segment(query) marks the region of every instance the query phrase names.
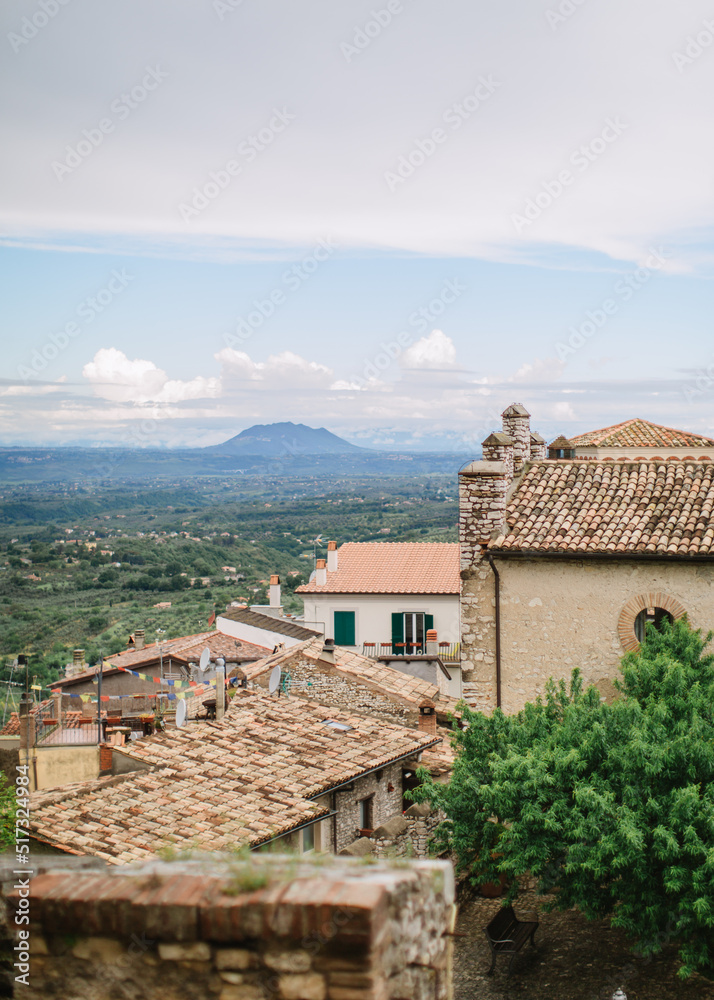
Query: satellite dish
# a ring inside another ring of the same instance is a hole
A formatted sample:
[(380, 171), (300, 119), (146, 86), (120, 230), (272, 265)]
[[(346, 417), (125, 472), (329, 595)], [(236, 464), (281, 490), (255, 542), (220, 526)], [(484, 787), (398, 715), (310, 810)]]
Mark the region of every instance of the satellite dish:
[(281, 679), (281, 669), (280, 665), (276, 665), (272, 670), (269, 681), (269, 691), (272, 695), (278, 689)]
[(201, 670), (205, 671), (209, 664), (210, 660), (210, 647), (205, 647), (202, 652), (200, 657), (199, 664)]
[(176, 726), (180, 728), (184, 726), (186, 721), (186, 704), (184, 700), (181, 700), (178, 705), (176, 711)]

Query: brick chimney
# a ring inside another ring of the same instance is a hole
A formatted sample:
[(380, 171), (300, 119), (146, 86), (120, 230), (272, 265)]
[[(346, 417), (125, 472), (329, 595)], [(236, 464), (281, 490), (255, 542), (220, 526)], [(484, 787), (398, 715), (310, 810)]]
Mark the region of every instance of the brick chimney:
[(84, 662), (84, 649), (73, 649), (73, 659), (72, 666), (79, 669), (83, 668)]
[(459, 527), (461, 570), (470, 569), (481, 558), (481, 546), (487, 544), (495, 533), (502, 531), (505, 525), (507, 491), (511, 482), (510, 468), (505, 462), (483, 461), (474, 461), (465, 466), (459, 473)]
[(513, 403), (502, 413), (503, 431), (513, 439), (514, 447), (514, 473), (518, 474), (526, 462), (530, 461), (530, 415), (523, 405), (519, 403)]
[(533, 431), (530, 436), (531, 448), (531, 460), (536, 461), (547, 459), (547, 447), (545, 439), (539, 434)]
[(482, 442), (483, 459), (486, 461), (497, 462), (502, 462), (507, 466), (508, 470), (509, 479), (513, 479), (514, 455), (514, 440), (510, 435), (503, 432), (494, 432)]
[(270, 594), (269, 599), (271, 608), (281, 608), (281, 594), (280, 577), (276, 573), (270, 576)]
[(328, 542), (327, 557), (327, 572), (330, 573), (336, 572), (338, 568), (338, 555), (337, 544), (334, 540)]
[(317, 586), (324, 586), (327, 581), (327, 575), (326, 562), (323, 558), (316, 561), (316, 571), (315, 582)]
[(433, 736), (437, 736), (437, 720), (436, 707), (434, 702), (428, 699), (424, 699), (419, 706), (419, 720), (418, 727), (421, 732)]
[(142, 627), (142, 629), (136, 629), (134, 633), (134, 650), (141, 650), (145, 648), (145, 631)]
[(437, 630), (431, 629), (426, 631), (425, 651), (428, 656), (438, 656), (439, 651)]

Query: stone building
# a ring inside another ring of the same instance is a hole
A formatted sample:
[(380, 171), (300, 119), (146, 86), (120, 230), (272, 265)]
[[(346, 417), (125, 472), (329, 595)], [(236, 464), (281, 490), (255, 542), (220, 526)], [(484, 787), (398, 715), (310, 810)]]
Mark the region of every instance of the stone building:
[(549, 458), (542, 439), (534, 440), (525, 407), (515, 403), (503, 413), (504, 431), (490, 435), (483, 444), (483, 460), (470, 463), (460, 471), (461, 630), (464, 697), (476, 708), (489, 712), (498, 705), (512, 713), (544, 692), (548, 677), (568, 679), (574, 667), (580, 667), (586, 683), (595, 685), (606, 699), (612, 697), (623, 653), (638, 648), (646, 624), (688, 615), (693, 626), (708, 630), (714, 623), (714, 440), (636, 420), (574, 438), (557, 438)]

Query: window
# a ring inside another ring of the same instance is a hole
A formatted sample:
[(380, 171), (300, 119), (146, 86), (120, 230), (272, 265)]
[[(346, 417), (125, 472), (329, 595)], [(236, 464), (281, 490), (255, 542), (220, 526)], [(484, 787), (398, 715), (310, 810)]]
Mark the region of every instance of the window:
[(372, 829), (372, 807), (373, 797), (370, 796), (369, 798), (363, 799), (358, 802), (359, 812), (359, 830)]
[(425, 640), (426, 632), (433, 629), (433, 615), (418, 612), (392, 613), (392, 639), (393, 653), (398, 654), (408, 653), (419, 654), (425, 652)]
[(353, 727), (345, 723), (340, 722), (332, 719), (326, 719), (321, 721), (322, 723), (334, 729), (341, 731), (349, 731), (353, 729)]
[(356, 632), (355, 625), (355, 611), (334, 611), (334, 640), (336, 645), (347, 646), (353, 646), (356, 644), (355, 639)]
[(312, 824), (302, 829), (302, 849), (303, 853), (309, 852), (315, 850), (315, 824)]
[(650, 624), (654, 625), (655, 629), (660, 630), (663, 621), (673, 622), (673, 617), (667, 610), (657, 607), (643, 609), (637, 616), (634, 625), (635, 635), (640, 643), (644, 640), (646, 625)]

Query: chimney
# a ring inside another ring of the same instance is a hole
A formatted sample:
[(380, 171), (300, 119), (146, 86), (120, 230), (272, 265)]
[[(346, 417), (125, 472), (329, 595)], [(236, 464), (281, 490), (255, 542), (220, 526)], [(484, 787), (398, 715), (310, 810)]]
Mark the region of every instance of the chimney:
[(56, 718), (60, 727), (62, 726), (62, 691), (60, 689), (52, 692), (53, 706), (53, 717)]
[(336, 572), (338, 568), (338, 554), (336, 541), (328, 541), (327, 558), (327, 572), (330, 573)]
[(216, 720), (219, 721), (224, 717), (225, 711), (225, 660), (222, 664), (219, 659), (216, 669)]
[(76, 668), (81, 668), (84, 663), (84, 649), (73, 649), (73, 661), (72, 666)]
[(513, 439), (514, 445), (514, 474), (518, 474), (522, 469), (525, 463), (530, 460), (530, 415), (523, 405), (519, 403), (513, 403), (502, 413), (503, 431)]
[(141, 650), (145, 648), (145, 631), (142, 627), (142, 629), (136, 629), (134, 635), (134, 650)]
[(466, 465), (459, 473), (459, 529), (461, 570), (471, 569), (481, 556), (481, 546), (487, 544), (493, 536), (505, 531), (506, 499), (511, 479), (509, 466), (505, 462), (475, 461)]
[(432, 656), (438, 656), (438, 650), (439, 652), (437, 631), (434, 628), (426, 631), (426, 641), (425, 650), (427, 655)]
[(514, 441), (511, 436), (503, 432), (494, 432), (482, 442), (483, 460), (493, 462), (502, 462), (508, 467), (509, 473), (509, 479), (513, 479), (514, 453)]
[(270, 608), (281, 608), (281, 594), (280, 577), (276, 573), (270, 576)]
[(318, 559), (316, 563), (316, 571), (315, 582), (317, 586), (324, 586), (327, 581), (327, 576), (326, 561), (323, 559)]
[(545, 439), (539, 434), (533, 431), (530, 436), (531, 448), (531, 460), (536, 461), (547, 459), (547, 447)]
[(31, 713), (32, 702), (27, 693), (23, 693), (19, 706), (20, 739), (19, 750), (28, 750), (34, 745), (35, 739), (35, 718)]
[(437, 736), (437, 722), (436, 707), (434, 702), (428, 699), (424, 699), (419, 706), (419, 721), (418, 725), (419, 731), (432, 736)]
[(335, 643), (334, 639), (326, 638), (324, 641), (323, 648), (321, 654), (320, 659), (329, 663), (335, 663)]
[(571, 441), (561, 435), (548, 445), (548, 459), (573, 459), (575, 456), (575, 449)]

